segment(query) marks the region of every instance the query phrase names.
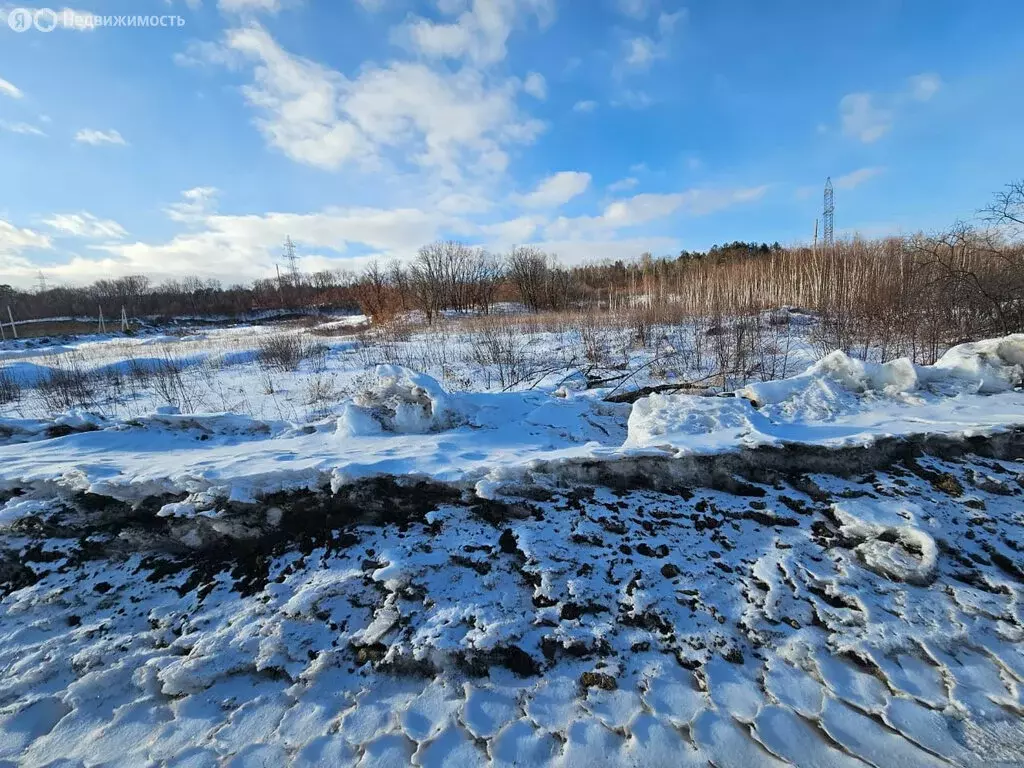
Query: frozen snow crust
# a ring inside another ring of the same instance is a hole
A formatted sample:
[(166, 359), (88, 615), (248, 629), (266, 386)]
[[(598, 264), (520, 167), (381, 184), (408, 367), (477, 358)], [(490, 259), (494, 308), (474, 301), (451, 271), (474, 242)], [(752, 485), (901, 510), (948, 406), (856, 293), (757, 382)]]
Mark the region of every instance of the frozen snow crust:
[[(889, 441), (875, 448), (759, 448), (718, 457), (644, 457), (631, 475), (606, 475), (610, 485), (555, 481), (488, 501), (435, 481), (367, 478), (337, 490), (277, 493), (256, 504), (222, 503), (217, 513), (156, 517), (174, 498), (156, 496), (136, 506), (91, 493), (48, 497), (30, 492), (0, 498), (0, 758), (22, 765), (76, 764), (416, 765), (1015, 765), (1024, 751), (1022, 719), (1024, 559), (1019, 550), (1024, 434), (1013, 430), (992, 438)], [(685, 484), (653, 490), (667, 476), (649, 469), (672, 462), (695, 468)], [(624, 464), (595, 462), (595, 472)]]
[(330, 419), (304, 426), (225, 414), (158, 413), (132, 421), (108, 422), (83, 414), (0, 425), (0, 624), (0, 760), (22, 765), (504, 765), (759, 766), (1019, 765), (1024, 759), (1024, 557), (1020, 546), (1024, 489), (1024, 405), (1021, 401), (1019, 336), (955, 348), (931, 368), (870, 366), (833, 354), (787, 382), (748, 387), (735, 397), (653, 396), (630, 406), (606, 404), (587, 393), (453, 394), (414, 371), (384, 366)]

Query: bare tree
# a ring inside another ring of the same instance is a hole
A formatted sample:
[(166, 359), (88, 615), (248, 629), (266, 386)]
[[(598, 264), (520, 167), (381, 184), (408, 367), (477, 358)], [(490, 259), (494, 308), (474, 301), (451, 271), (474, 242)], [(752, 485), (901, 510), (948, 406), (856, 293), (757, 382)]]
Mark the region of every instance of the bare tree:
[(982, 211), (983, 216), (989, 221), (998, 225), (1008, 225), (1013, 228), (1024, 228), (1024, 179), (1008, 183), (1005, 188), (996, 194), (992, 203)]
[(517, 247), (512, 250), (507, 259), (509, 276), (516, 288), (521, 301), (534, 312), (539, 311), (546, 302), (548, 267), (548, 256), (544, 252), (532, 247)]
[(355, 297), (363, 313), (377, 321), (388, 318), (392, 312), (389, 287), (386, 274), (377, 261), (373, 260), (366, 267), (359, 282), (354, 286)]

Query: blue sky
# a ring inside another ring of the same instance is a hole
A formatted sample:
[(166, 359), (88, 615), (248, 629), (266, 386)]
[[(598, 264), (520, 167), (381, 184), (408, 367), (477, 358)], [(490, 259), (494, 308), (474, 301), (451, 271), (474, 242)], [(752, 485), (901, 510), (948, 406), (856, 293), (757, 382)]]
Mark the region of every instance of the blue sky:
[(286, 234), (298, 244), (304, 269), (361, 269), (371, 258), (408, 260), (422, 243), (448, 236), (496, 249), (533, 242), (555, 252), (563, 262), (668, 254), (740, 238), (791, 243), (810, 240), (826, 175), (836, 183), (836, 230), (871, 235), (936, 229), (975, 213), (1001, 185), (1023, 174), (1024, 3), (1008, 0), (869, 0), (808, 3), (747, 0), (248, 0), (85, 0), (58, 18), (87, 22), (90, 15), (180, 15), (180, 25), (12, 31), (6, 21), (12, 5), (0, 5), (0, 281), (30, 286), (41, 268), (51, 284), (80, 284), (111, 275), (145, 273), (158, 280), (196, 274), (230, 283), (271, 275)]

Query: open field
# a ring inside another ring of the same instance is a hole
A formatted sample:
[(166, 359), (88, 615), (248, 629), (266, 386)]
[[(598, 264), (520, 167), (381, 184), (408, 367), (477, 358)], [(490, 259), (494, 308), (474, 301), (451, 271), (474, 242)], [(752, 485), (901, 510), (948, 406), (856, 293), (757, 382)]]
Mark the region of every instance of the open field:
[(948, 349), (932, 367), (816, 354), (817, 317), (789, 309), (750, 316), (637, 326), (634, 318), (516, 314), (370, 326), (360, 317), (256, 327), (196, 329), (183, 335), (68, 339), (54, 346), (8, 343), (0, 356), (0, 380), (9, 382), (0, 428), (0, 666), (0, 758), (41, 767), (60, 757), (87, 764), (388, 765), (1014, 765), (1024, 749), (1024, 670), (1019, 498), (1024, 494), (1024, 337), (1012, 336)]

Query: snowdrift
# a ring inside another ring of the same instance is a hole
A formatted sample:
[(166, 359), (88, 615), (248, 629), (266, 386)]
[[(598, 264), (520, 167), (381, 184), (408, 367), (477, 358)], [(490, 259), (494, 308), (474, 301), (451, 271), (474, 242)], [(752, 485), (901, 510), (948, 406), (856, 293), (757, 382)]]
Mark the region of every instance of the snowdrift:
[(880, 364), (861, 361), (837, 350), (811, 366), (803, 373), (784, 380), (752, 384), (737, 392), (758, 406), (771, 405), (798, 400), (814, 389), (832, 394), (837, 400), (841, 391), (865, 395), (871, 394), (897, 399), (917, 391), (932, 392), (945, 395), (1006, 392), (1020, 387), (1024, 378), (1024, 333), (1005, 337), (962, 344), (951, 348), (932, 366), (916, 366), (909, 359), (903, 358)]
[(954, 346), (932, 366), (917, 366), (903, 358), (880, 364), (861, 361), (839, 351), (832, 352), (798, 375), (785, 379), (748, 385), (726, 398), (710, 398), (682, 395), (653, 395), (636, 403), (631, 414), (625, 447), (696, 452), (790, 442), (838, 445), (869, 442), (877, 437), (929, 433), (975, 433), (1023, 422), (1024, 398), (1019, 391), (1024, 377), (1024, 334)]

